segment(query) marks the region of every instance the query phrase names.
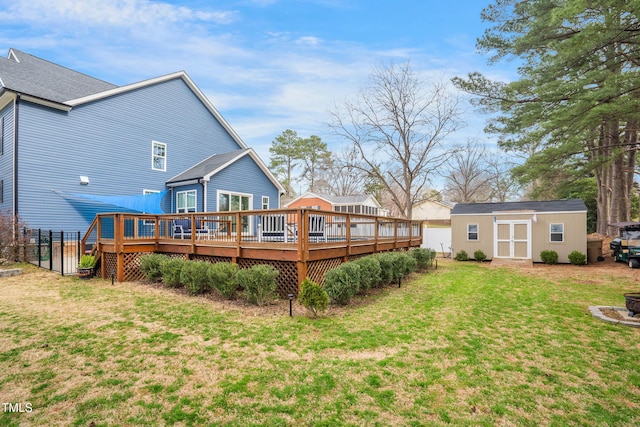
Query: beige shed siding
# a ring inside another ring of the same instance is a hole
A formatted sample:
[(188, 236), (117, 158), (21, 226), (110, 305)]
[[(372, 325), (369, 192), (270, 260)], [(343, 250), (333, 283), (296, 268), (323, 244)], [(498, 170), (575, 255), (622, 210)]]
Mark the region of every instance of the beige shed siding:
[[(451, 215), (452, 241), (452, 255), (454, 256), (462, 250), (466, 251), (470, 258), (473, 258), (473, 255), (476, 250), (482, 250), (489, 260), (493, 257), (493, 215), (489, 216), (485, 215)], [(478, 241), (467, 240), (467, 224), (478, 224)]]
[[(555, 250), (558, 254), (559, 263), (569, 263), (568, 255), (575, 249), (586, 255), (587, 251), (587, 233), (586, 212), (572, 212), (569, 213), (537, 214), (537, 220), (532, 231), (536, 236), (533, 241), (533, 258), (534, 262), (541, 262), (540, 256), (540, 252), (544, 250)], [(560, 223), (564, 224), (564, 242), (550, 242), (550, 223)], [(539, 232), (541, 236), (537, 236)]]
[[(464, 249), (471, 259), (476, 250), (482, 250), (489, 259), (494, 258), (494, 215), (497, 220), (531, 220), (531, 256), (534, 262), (541, 262), (540, 252), (544, 250), (553, 250), (557, 252), (560, 263), (569, 263), (568, 255), (575, 249), (585, 254), (587, 250), (586, 219), (586, 212), (561, 212), (555, 213), (535, 212), (536, 222), (533, 221), (534, 212), (508, 212), (485, 214), (451, 215), (452, 233), (452, 246), (454, 255)], [(550, 242), (550, 225), (552, 224), (564, 224), (564, 242)], [(478, 224), (478, 241), (472, 241), (467, 239), (467, 224)], [(516, 256), (526, 256), (526, 249), (521, 245), (516, 247)], [(524, 229), (516, 227), (516, 237), (520, 237)]]

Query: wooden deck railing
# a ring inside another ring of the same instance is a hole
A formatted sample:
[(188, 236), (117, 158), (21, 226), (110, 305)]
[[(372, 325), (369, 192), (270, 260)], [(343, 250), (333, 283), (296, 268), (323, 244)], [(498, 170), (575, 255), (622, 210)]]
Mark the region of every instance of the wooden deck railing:
[[(395, 218), (305, 209), (276, 209), (270, 210), (151, 215), (145, 214), (114, 213), (98, 214), (90, 231), (95, 228), (98, 252), (122, 254), (140, 252), (163, 252), (227, 257), (233, 260), (240, 258), (291, 261), (301, 263), (303, 275), (307, 261), (340, 257), (345, 258), (354, 255), (419, 246), (422, 240), (422, 222)], [(117, 273), (118, 280), (124, 280), (123, 268), (118, 264)]]

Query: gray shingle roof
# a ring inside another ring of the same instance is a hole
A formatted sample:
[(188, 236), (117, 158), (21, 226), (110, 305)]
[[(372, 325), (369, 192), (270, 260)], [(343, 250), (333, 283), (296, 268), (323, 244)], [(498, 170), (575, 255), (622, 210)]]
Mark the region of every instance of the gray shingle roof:
[(117, 86), (50, 62), (21, 51), (12, 48), (7, 58), (0, 58), (0, 80), (4, 88), (20, 93), (55, 102), (60, 103), (116, 88)]
[(561, 199), (563, 200), (541, 201), (524, 201), (520, 202), (488, 203), (456, 204), (451, 212), (451, 215), (480, 214), (484, 214), (503, 211), (515, 211), (526, 210), (538, 212), (562, 212), (585, 211), (587, 210), (586, 206), (582, 200), (578, 199)]
[(213, 155), (167, 181), (167, 184), (193, 180), (201, 179), (210, 173), (218, 169), (242, 154), (249, 151), (249, 149), (242, 149), (226, 153)]

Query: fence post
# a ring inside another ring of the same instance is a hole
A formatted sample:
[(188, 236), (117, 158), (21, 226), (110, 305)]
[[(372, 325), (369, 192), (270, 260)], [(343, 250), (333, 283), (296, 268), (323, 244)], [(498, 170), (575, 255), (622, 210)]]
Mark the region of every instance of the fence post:
[(41, 230), (39, 227), (38, 232), (37, 252), (38, 260), (38, 267), (41, 268), (41, 247), (42, 243), (41, 236)]
[(49, 254), (49, 270), (53, 272), (53, 231), (49, 229), (49, 240), (48, 244)]
[(60, 271), (62, 276), (64, 276), (64, 265), (65, 261), (64, 252), (64, 232), (60, 230), (60, 243), (61, 243), (60, 247), (61, 251), (60, 256), (60, 260), (61, 266)]

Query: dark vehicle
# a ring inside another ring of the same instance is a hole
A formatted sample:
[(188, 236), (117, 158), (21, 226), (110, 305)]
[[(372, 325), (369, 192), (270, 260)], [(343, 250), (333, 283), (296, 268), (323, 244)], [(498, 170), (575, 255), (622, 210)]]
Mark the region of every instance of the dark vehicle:
[(628, 264), (630, 268), (636, 268), (640, 267), (640, 222), (625, 222), (612, 224), (610, 225), (619, 229), (619, 237), (615, 238), (610, 244), (610, 247), (613, 251), (613, 256), (617, 262), (624, 262)]

